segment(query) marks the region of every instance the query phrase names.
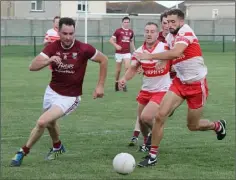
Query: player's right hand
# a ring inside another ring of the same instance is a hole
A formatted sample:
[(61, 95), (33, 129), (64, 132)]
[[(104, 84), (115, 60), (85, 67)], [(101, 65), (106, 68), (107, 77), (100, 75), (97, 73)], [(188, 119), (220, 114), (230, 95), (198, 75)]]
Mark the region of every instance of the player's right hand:
[(166, 68), (167, 62), (169, 60), (162, 60), (158, 62), (157, 62), (155, 66), (156, 70), (160, 71), (161, 70)]
[(52, 62), (54, 62), (58, 64), (61, 62), (61, 58), (58, 56), (52, 56), (49, 60), (50, 64)]
[(117, 45), (116, 48), (116, 50), (121, 50), (123, 48), (121, 46)]
[(118, 86), (121, 91), (125, 86), (126, 84), (126, 80), (123, 78), (121, 78), (118, 82)]

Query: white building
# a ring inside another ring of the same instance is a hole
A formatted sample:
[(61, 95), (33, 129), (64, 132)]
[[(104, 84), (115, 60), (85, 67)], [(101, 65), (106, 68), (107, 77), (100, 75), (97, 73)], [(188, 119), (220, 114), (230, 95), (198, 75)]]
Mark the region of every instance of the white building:
[[(85, 11), (85, 1), (61, 1), (60, 5), (61, 13), (61, 17), (71, 17), (73, 18), (78, 17), (78, 13), (79, 15), (83, 15)], [(88, 5), (88, 13), (106, 13), (106, 1), (87, 1)]]

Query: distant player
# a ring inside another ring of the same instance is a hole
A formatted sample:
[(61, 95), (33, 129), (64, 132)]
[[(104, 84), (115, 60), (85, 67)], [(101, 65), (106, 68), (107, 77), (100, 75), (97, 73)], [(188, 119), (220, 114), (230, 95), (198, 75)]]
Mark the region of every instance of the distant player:
[[(161, 23), (162, 31), (159, 32), (158, 40), (159, 40), (166, 43), (166, 38), (169, 33), (169, 30), (167, 16), (167, 11), (165, 11), (165, 12), (161, 14), (160, 19)], [(176, 75), (176, 73), (172, 65), (170, 72), (170, 76), (172, 80)]]
[(52, 140), (52, 147), (47, 156), (47, 160), (57, 159), (55, 158), (66, 151), (59, 138), (58, 119), (66, 115), (68, 115), (80, 105), (84, 78), (88, 61), (89, 59), (100, 64), (100, 72), (99, 79), (93, 94), (94, 99), (103, 97), (104, 93), (104, 87), (107, 71), (107, 57), (90, 45), (89, 44), (85, 44), (75, 39), (75, 23), (73, 19), (69, 18), (61, 18), (59, 22), (59, 31), (60, 39), (45, 47), (39, 55), (34, 58), (30, 66), (30, 71), (38, 71), (51, 64), (52, 66), (52, 78), (50, 83), (47, 87), (44, 96), (43, 106), (44, 112), (37, 121), (35, 127), (32, 131), (28, 140), (24, 146), (16, 153), (11, 162), (11, 166), (21, 166), (24, 157), (29, 154), (30, 150), (43, 134), (47, 127)]
[[(60, 39), (60, 37), (58, 33), (59, 26), (59, 22), (60, 18), (59, 16), (55, 16), (53, 20), (53, 28), (48, 30), (47, 30), (44, 40), (44, 46), (46, 46), (54, 42), (55, 41)], [(52, 69), (51, 65), (47, 66), (52, 70)]]
[(165, 39), (169, 32), (169, 30), (167, 18), (167, 12), (163, 12), (165, 13), (162, 13), (160, 17), (161, 27), (162, 30), (159, 32), (158, 39), (159, 40), (163, 42), (167, 42), (166, 41)]
[(152, 139), (151, 148), (148, 156), (138, 164), (141, 167), (150, 166), (156, 164), (159, 151), (159, 146), (163, 136), (164, 126), (165, 121), (170, 113), (179, 106), (186, 100), (188, 105), (187, 120), (187, 126), (190, 131), (203, 131), (212, 130), (216, 132), (218, 141), (224, 139), (226, 135), (226, 120), (219, 120), (212, 122), (206, 119), (201, 119), (204, 106), (208, 96), (208, 87), (206, 78), (207, 72), (207, 68), (204, 62), (199, 42), (193, 30), (188, 25), (184, 23), (184, 13), (178, 9), (173, 9), (167, 12), (167, 16), (170, 33), (166, 38), (170, 50), (165, 52), (152, 54), (146, 53), (140, 53), (135, 55), (137, 59), (146, 61), (148, 59), (159, 59), (163, 62), (156, 65), (157, 70), (161, 70), (165, 66), (169, 59), (173, 60), (173, 64), (174, 68), (177, 73), (176, 77), (173, 79), (172, 84), (169, 90), (165, 95), (160, 105), (158, 113), (155, 119), (155, 122), (152, 131)]
[[(147, 151), (146, 142), (149, 133), (152, 128), (153, 120), (157, 113), (162, 99), (170, 87), (171, 81), (169, 73), (170, 69), (170, 63), (167, 63), (165, 67), (160, 70), (156, 70), (155, 66), (159, 61), (158, 59), (146, 60), (140, 61), (134, 57), (132, 59), (130, 68), (126, 72), (124, 76), (119, 80), (119, 86), (125, 86), (126, 82), (134, 77), (138, 68), (141, 66), (143, 71), (143, 82), (140, 93), (137, 97), (138, 105), (138, 121), (136, 121), (136, 124), (139, 123), (142, 134), (144, 138), (144, 142), (142, 146), (140, 146), (140, 151)], [(145, 27), (144, 38), (145, 36), (145, 41), (142, 46), (134, 52), (147, 52), (151, 54), (154, 53), (162, 52), (166, 51), (166, 44), (158, 40), (157, 41), (158, 33), (158, 25), (152, 22), (148, 22)]]
[(53, 42), (60, 39), (60, 37), (58, 33), (59, 23), (60, 18), (61, 17), (57, 16), (55, 18), (54, 16), (53, 23), (53, 28), (48, 30), (47, 30), (44, 40), (44, 46), (45, 46), (52, 43)]
[[(129, 28), (130, 24), (130, 18), (128, 17), (124, 17), (122, 20), (122, 27), (116, 30), (113, 34), (109, 41), (115, 48), (116, 51), (115, 52), (116, 68), (115, 73), (115, 91), (119, 91), (118, 82), (120, 75), (122, 64), (122, 62), (124, 62), (125, 70), (126, 72), (130, 65), (131, 53), (131, 47), (134, 52), (135, 50), (134, 39), (134, 31)], [(126, 85), (123, 89), (123, 91), (127, 91), (127, 87)]]

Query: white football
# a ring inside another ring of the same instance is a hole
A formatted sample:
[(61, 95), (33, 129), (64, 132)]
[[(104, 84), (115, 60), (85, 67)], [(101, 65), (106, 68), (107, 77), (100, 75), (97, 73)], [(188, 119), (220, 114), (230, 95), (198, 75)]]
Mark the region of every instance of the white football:
[(122, 174), (127, 174), (132, 173), (135, 168), (136, 164), (134, 157), (131, 154), (127, 153), (120, 153), (116, 155), (113, 160), (113, 167), (116, 172)]

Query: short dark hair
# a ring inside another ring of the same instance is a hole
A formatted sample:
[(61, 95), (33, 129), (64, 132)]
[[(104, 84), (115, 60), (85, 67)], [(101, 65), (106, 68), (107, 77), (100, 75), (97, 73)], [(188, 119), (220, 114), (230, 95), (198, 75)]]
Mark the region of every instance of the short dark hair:
[(71, 26), (72, 24), (75, 29), (75, 22), (72, 18), (66, 17), (64, 17), (60, 19), (59, 22), (59, 29), (61, 29), (63, 24), (66, 25)]
[(151, 22), (147, 22), (149, 23), (146, 23), (145, 27), (149, 25), (153, 25), (156, 26), (157, 30), (158, 28), (158, 27), (157, 23)]
[(161, 23), (162, 22), (164, 17), (167, 18), (167, 12), (169, 11), (165, 11), (161, 14), (160, 19)]
[(127, 16), (123, 18), (122, 17), (122, 22), (125, 20), (129, 20), (130, 22), (130, 18)]
[(167, 14), (168, 15), (177, 15), (179, 18), (184, 19), (185, 17), (184, 12), (179, 9), (172, 9), (168, 11)]
[(53, 18), (53, 22), (55, 22), (56, 19), (60, 19), (62, 17), (58, 16), (56, 16)]

